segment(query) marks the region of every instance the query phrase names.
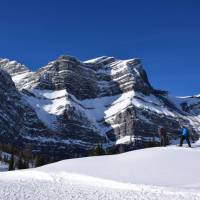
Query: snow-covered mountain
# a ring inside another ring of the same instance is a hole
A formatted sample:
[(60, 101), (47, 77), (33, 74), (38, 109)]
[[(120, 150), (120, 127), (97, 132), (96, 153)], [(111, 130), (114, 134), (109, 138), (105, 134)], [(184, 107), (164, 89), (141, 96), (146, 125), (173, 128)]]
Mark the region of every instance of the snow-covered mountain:
[[(110, 146), (122, 143), (126, 143), (130, 148), (143, 148), (148, 141), (156, 140), (158, 126), (163, 125), (168, 131), (171, 139), (177, 139), (181, 125), (185, 124), (190, 125), (197, 140), (200, 123), (200, 99), (198, 96), (183, 98), (174, 97), (169, 95), (164, 91), (154, 89), (149, 82), (147, 75), (139, 59), (120, 60), (112, 57), (105, 56), (83, 62), (72, 56), (61, 56), (35, 72), (31, 72), (26, 66), (7, 59), (0, 59), (0, 71), (4, 76), (5, 80), (1, 79), (2, 85), (0, 85), (1, 96), (0, 103), (0, 122), (1, 126), (0, 133), (0, 139), (25, 146), (27, 142), (32, 144), (34, 150), (48, 156), (50, 155), (56, 159), (87, 155), (89, 150), (93, 148), (98, 144), (104, 144), (104, 146)], [(12, 85), (12, 90), (9, 94), (10, 86), (8, 85)], [(3, 127), (6, 121), (7, 127)], [(5, 120), (5, 114), (8, 120)], [(10, 76), (5, 72), (6, 70)], [(16, 105), (20, 107), (13, 107)]]
[(199, 172), (200, 164), (199, 155), (200, 151), (199, 144), (193, 144), (193, 148), (189, 148), (172, 146), (164, 148), (152, 148), (134, 151), (117, 155), (105, 156), (91, 157), (65, 160), (38, 168), (26, 170), (22, 170), (11, 172), (0, 172), (0, 198), (3, 200), (7, 199), (12, 200), (18, 199), (23, 200), (73, 200), (146, 200), (200, 200), (200, 179)]

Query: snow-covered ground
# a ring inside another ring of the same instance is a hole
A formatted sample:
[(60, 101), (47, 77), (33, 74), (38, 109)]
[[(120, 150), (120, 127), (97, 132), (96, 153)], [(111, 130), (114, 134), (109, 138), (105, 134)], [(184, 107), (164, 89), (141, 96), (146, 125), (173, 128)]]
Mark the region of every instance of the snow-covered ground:
[(200, 143), (195, 143), (192, 148), (180, 147), (172, 146), (164, 148), (154, 148), (139, 150), (117, 155), (93, 157), (66, 160), (34, 169), (0, 173), (0, 199), (13, 200), (15, 199), (26, 200), (32, 199), (37, 200), (55, 200), (59, 199), (68, 200), (94, 200), (98, 199), (107, 200), (147, 200), (171, 200), (200, 200), (200, 178), (199, 174), (200, 164)]

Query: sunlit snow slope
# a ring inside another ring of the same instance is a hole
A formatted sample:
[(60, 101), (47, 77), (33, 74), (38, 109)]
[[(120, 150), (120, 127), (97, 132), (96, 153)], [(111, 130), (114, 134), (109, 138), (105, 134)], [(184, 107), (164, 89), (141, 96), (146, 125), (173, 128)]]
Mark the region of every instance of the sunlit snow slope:
[(134, 151), (118, 155), (85, 158), (66, 160), (35, 169), (10, 172), (4, 172), (0, 173), (0, 199), (7, 199), (11, 200), (18, 199), (51, 200), (64, 199), (68, 200), (87, 199), (91, 200), (100, 199), (105, 200), (109, 199), (124, 200), (128, 199), (135, 200), (147, 199), (168, 200), (173, 199), (182, 200), (186, 199), (191, 200), (196, 200), (200, 199), (200, 178), (199, 174), (200, 164), (200, 144), (196, 143), (192, 148), (178, 147), (174, 146), (163, 148), (154, 148)]

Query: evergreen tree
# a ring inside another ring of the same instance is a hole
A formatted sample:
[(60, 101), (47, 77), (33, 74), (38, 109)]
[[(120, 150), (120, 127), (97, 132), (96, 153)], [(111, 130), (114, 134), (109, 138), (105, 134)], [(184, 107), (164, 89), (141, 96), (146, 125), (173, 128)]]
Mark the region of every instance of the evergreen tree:
[(98, 144), (94, 151), (94, 156), (103, 155), (105, 155), (105, 152), (101, 144)]
[(17, 168), (20, 169), (27, 169), (28, 168), (25, 162), (20, 155), (18, 162), (17, 163)]
[(106, 155), (113, 155), (118, 153), (116, 149), (116, 148), (113, 147), (111, 148), (106, 149)]
[(14, 154), (12, 152), (9, 162), (9, 166), (8, 170), (10, 171), (14, 170)]
[(45, 165), (46, 164), (44, 158), (40, 156), (37, 156), (36, 159), (35, 163), (35, 167), (39, 167)]
[(120, 153), (124, 153), (125, 151), (125, 146), (123, 144), (119, 144), (121, 145), (118, 145), (118, 152)]
[(7, 155), (4, 155), (3, 158), (3, 162), (8, 163), (9, 163), (9, 160)]

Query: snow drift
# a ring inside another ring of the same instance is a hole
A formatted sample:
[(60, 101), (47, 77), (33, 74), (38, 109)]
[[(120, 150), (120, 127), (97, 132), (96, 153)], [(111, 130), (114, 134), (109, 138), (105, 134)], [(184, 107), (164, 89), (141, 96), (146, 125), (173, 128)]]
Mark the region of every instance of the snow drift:
[(46, 199), (51, 200), (64, 199), (68, 200), (73, 199), (89, 199), (93, 200), (98, 199), (126, 199), (133, 199), (137, 200), (144, 199), (157, 199), (161, 200), (166, 199), (176, 199), (181, 200), (186, 199), (190, 200), (193, 199), (197, 200), (200, 199), (200, 178), (199, 174), (200, 164), (200, 144), (196, 143), (191, 149), (189, 148), (172, 146), (164, 148), (154, 148), (134, 151), (118, 155), (82, 158), (66, 160), (34, 169), (10, 172), (4, 172), (0, 173), (0, 195), (1, 199), (7, 199), (11, 200), (18, 199)]

